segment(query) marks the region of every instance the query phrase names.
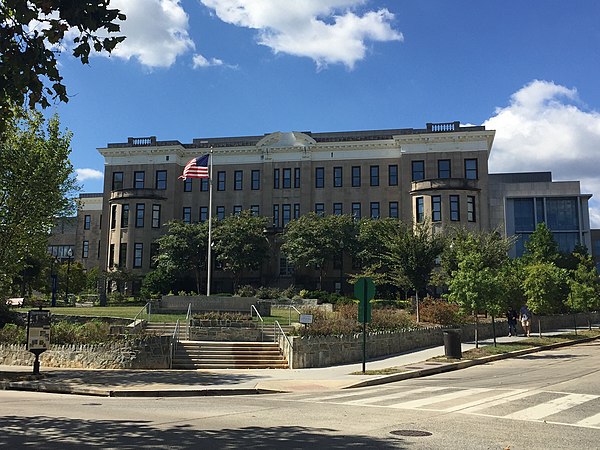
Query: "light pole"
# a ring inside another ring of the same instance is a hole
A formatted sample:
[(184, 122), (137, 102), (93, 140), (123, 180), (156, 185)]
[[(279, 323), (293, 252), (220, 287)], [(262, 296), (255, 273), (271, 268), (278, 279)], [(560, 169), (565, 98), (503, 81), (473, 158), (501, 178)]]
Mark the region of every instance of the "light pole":
[(52, 260), (51, 267), (51, 281), (52, 297), (51, 304), (54, 308), (56, 306), (56, 302), (57, 284), (58, 279), (55, 267), (57, 262), (58, 262), (58, 258), (54, 257)]
[(65, 303), (68, 304), (69, 281), (70, 277), (70, 270), (71, 260), (73, 256), (73, 252), (71, 247), (70, 246), (67, 252), (68, 261), (67, 272), (66, 286), (65, 299)]

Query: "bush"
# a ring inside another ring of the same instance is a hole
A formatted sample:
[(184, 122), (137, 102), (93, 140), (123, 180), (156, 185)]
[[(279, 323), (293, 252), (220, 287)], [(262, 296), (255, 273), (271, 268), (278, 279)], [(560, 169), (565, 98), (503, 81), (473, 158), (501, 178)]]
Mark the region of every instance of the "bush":
[(277, 299), (281, 297), (281, 290), (277, 288), (271, 287), (264, 287), (262, 286), (257, 289), (256, 290), (255, 295), (257, 298), (264, 299)]
[[(117, 337), (110, 335), (110, 324), (97, 320), (92, 320), (82, 324), (75, 324), (64, 321), (55, 322), (51, 324), (50, 335), (50, 342), (57, 345), (68, 344), (97, 344), (112, 341)], [(0, 330), (0, 342), (18, 344), (22, 344), (26, 343), (26, 327), (22, 326), (19, 327), (13, 324), (8, 324)]]
[(239, 287), (236, 293), (236, 295), (240, 296), (241, 297), (252, 297), (255, 295), (256, 291), (254, 287), (250, 285), (245, 285), (240, 287)]
[(368, 324), (370, 331), (395, 331), (404, 329), (415, 328), (415, 323), (410, 314), (402, 310), (394, 308), (379, 308), (372, 310), (372, 321)]
[(427, 298), (420, 303), (420, 320), (425, 322), (443, 325), (452, 325), (464, 323), (466, 319), (464, 315), (460, 311), (458, 305), (449, 303), (449, 302), (443, 299), (437, 299)]
[(18, 326), (13, 323), (8, 323), (3, 326), (0, 330), (0, 342), (10, 344), (26, 344), (26, 328), (22, 326)]

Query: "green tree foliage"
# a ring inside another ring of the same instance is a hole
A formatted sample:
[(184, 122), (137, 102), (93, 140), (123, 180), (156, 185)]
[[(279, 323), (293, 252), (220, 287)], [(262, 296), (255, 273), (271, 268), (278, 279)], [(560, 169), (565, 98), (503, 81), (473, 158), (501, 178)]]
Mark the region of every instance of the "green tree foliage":
[(0, 53), (1, 57), (0, 72), (0, 125), (8, 115), (11, 104), (22, 105), (27, 102), (31, 109), (38, 105), (48, 107), (52, 98), (67, 103), (68, 95), (59, 72), (56, 57), (64, 43), (66, 33), (74, 31), (78, 34), (73, 41), (72, 55), (87, 64), (91, 50), (111, 52), (119, 42), (125, 39), (121, 36), (108, 37), (110, 33), (116, 33), (121, 30), (116, 21), (125, 20), (125, 16), (116, 9), (109, 9), (109, 0), (88, 1), (40, 0), (3, 0), (0, 4)]
[(566, 270), (558, 267), (552, 262), (539, 262), (529, 264), (524, 267), (524, 276), (523, 285), (528, 307), (535, 314), (548, 314), (560, 312), (567, 293), (567, 274)]
[(569, 280), (570, 293), (567, 302), (567, 306), (574, 312), (582, 312), (587, 313), (600, 307), (600, 294), (599, 290), (600, 286), (598, 275), (593, 259), (590, 255), (583, 255), (579, 253), (574, 253), (579, 261), (575, 270), (571, 271), (571, 276)]
[(27, 268), (27, 258), (36, 255), (46, 248), (47, 237), (56, 217), (74, 214), (74, 203), (70, 198), (77, 188), (73, 172), (73, 168), (69, 160), (71, 135), (60, 130), (59, 118), (55, 116), (46, 121), (40, 112), (31, 111), (18, 117), (16, 113), (6, 120), (7, 128), (0, 140), (0, 294), (7, 291), (13, 278)]
[(214, 250), (216, 260), (222, 263), (224, 269), (231, 272), (234, 277), (234, 293), (239, 283), (243, 271), (258, 270), (268, 255), (271, 248), (265, 232), (269, 220), (265, 217), (255, 216), (249, 209), (234, 215), (229, 216), (222, 220), (213, 232)]
[(558, 249), (558, 245), (554, 239), (551, 230), (543, 223), (539, 223), (536, 228), (525, 244), (526, 251), (522, 258), (528, 263), (533, 262), (541, 263), (548, 262), (556, 262), (560, 255)]

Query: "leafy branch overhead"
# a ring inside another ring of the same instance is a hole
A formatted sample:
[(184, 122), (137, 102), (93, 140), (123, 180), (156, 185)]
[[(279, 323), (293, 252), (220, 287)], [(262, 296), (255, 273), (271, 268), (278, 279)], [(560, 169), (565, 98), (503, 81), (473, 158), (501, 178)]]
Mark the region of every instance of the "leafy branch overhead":
[(50, 106), (50, 100), (68, 101), (67, 92), (57, 66), (57, 56), (63, 48), (67, 35), (76, 34), (73, 43), (72, 54), (87, 65), (92, 49), (97, 52), (112, 52), (118, 44), (124, 40), (125, 36), (108, 36), (121, 30), (117, 22), (126, 20), (125, 15), (118, 10), (109, 8), (109, 0), (90, 1), (86, 0), (71, 1), (57, 0), (3, 0), (0, 4), (0, 85), (2, 90), (0, 101), (0, 113), (4, 116), (11, 103), (19, 105), (27, 103), (31, 109), (38, 105), (45, 107)]

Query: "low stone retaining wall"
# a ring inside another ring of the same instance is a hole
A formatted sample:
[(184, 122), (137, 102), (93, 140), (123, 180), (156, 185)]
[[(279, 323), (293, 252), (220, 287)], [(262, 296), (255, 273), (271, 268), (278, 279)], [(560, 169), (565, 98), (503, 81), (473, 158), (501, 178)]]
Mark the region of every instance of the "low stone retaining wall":
[(271, 316), (271, 302), (267, 301), (262, 301), (253, 297), (244, 297), (192, 296), (163, 296), (156, 306), (158, 307), (156, 311), (153, 306), (153, 312), (186, 312), (191, 302), (192, 313), (211, 312), (228, 312), (250, 314), (251, 306), (254, 305), (262, 316)]
[(190, 327), (190, 340), (211, 341), (225, 341), (229, 342), (236, 341), (243, 341), (260, 342), (263, 337), (260, 328), (227, 327), (226, 327)]
[[(41, 354), (40, 363), (42, 367), (57, 367), (103, 369), (169, 369), (171, 336), (149, 336), (144, 338), (129, 340), (125, 342), (90, 345), (52, 345), (49, 350)], [(26, 345), (0, 344), (0, 364), (7, 365), (15, 365), (32, 366), (35, 358), (33, 354), (26, 350)]]

